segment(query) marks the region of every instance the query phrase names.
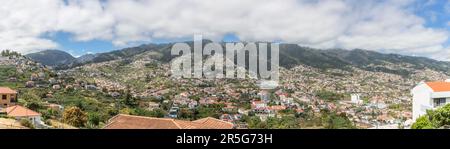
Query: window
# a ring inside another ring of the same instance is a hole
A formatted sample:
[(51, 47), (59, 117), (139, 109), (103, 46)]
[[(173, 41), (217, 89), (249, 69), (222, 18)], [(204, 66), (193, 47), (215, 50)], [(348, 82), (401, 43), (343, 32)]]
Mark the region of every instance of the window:
[(10, 98), (10, 102), (17, 102), (14, 96), (11, 96)]
[(2, 95), (2, 100), (6, 100), (7, 99), (7, 95)]
[(434, 107), (437, 107), (445, 105), (446, 101), (446, 99), (444, 98), (436, 98), (438, 99), (434, 99)]

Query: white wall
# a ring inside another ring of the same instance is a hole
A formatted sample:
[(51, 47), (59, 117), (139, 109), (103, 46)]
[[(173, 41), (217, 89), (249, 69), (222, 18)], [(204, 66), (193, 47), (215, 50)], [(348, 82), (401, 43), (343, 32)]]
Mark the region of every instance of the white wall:
[(351, 94), (351, 102), (355, 104), (359, 104), (362, 103), (361, 99), (360, 98), (360, 94)]
[(432, 89), (428, 87), (425, 83), (421, 83), (414, 88), (412, 89), (413, 101), (412, 106), (413, 104), (412, 112), (413, 110), (413, 121), (417, 121), (415, 120), (422, 115), (426, 114), (426, 110), (432, 108), (432, 101), (431, 99)]
[(24, 118), (30, 120), (31, 123), (35, 125), (42, 123), (41, 122), (41, 116), (33, 116), (31, 117), (15, 117), (16, 120), (20, 120)]

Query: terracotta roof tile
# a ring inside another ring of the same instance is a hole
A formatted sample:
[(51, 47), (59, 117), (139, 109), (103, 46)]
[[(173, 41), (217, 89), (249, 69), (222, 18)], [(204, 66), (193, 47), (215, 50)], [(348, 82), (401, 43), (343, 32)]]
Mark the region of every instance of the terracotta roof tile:
[(200, 119), (196, 121), (189, 121), (179, 120), (164, 118), (158, 118), (138, 116), (120, 114), (110, 119), (108, 124), (103, 129), (231, 129), (235, 126), (231, 123), (223, 121), (213, 118), (208, 118)]
[(441, 92), (450, 91), (450, 82), (426, 82), (426, 83), (433, 91), (437, 92)]
[(105, 126), (105, 128), (110, 129), (148, 129), (146, 128), (155, 129), (181, 129), (179, 128), (181, 127), (174, 123), (173, 119), (155, 118), (137, 116), (125, 115), (120, 114), (110, 119), (110, 123)]
[(17, 94), (17, 92), (7, 87), (0, 87), (0, 95), (1, 93), (6, 94)]
[(227, 129), (231, 129), (235, 126), (232, 123), (224, 121), (210, 117), (206, 117), (208, 118), (205, 118), (194, 121), (192, 122), (200, 123), (206, 128), (210, 128)]
[(19, 117), (37, 116), (38, 116), (42, 115), (41, 114), (27, 108), (17, 105), (14, 106), (8, 107), (7, 106), (6, 110), (5, 110), (8, 116)]

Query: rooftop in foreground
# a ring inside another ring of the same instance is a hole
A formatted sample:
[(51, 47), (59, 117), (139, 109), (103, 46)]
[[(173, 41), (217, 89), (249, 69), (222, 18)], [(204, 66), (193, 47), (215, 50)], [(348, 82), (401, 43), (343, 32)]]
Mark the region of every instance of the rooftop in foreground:
[(131, 115), (119, 114), (109, 120), (108, 124), (103, 129), (234, 129), (234, 124), (224, 121), (209, 117), (201, 119), (194, 121), (190, 121), (180, 120), (165, 118), (157, 118), (151, 117), (135, 116)]

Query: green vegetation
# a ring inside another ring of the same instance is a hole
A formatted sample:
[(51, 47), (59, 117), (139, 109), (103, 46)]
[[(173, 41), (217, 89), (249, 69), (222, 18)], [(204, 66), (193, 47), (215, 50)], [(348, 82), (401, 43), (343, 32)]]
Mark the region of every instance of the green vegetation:
[(100, 115), (97, 113), (89, 113), (88, 116), (88, 124), (89, 124), (93, 126), (97, 126), (99, 125), (101, 120), (100, 119)]
[(306, 111), (307, 113), (292, 115), (285, 115), (280, 118), (274, 117), (268, 117), (266, 121), (261, 121), (259, 117), (255, 116), (247, 116), (243, 118), (243, 122), (247, 122), (249, 128), (256, 129), (285, 129), (308, 128), (314, 128), (337, 129), (352, 129), (356, 128), (352, 122), (344, 115), (340, 115), (333, 112), (322, 111), (320, 115), (315, 115), (312, 113)]
[(17, 52), (9, 50), (4, 50), (1, 52), (1, 56), (5, 57), (14, 56), (21, 56), (21, 54)]
[(75, 107), (70, 107), (64, 111), (63, 117), (63, 121), (66, 123), (76, 127), (83, 127), (85, 126), (88, 119), (88, 118), (87, 114), (80, 109), (81, 108)]
[(316, 94), (316, 96), (324, 100), (329, 101), (335, 101), (342, 100), (346, 97), (345, 96), (344, 94), (341, 94), (329, 91), (323, 90), (322, 91), (318, 91)]
[(342, 115), (344, 114), (339, 115), (335, 113), (325, 113), (323, 117), (323, 124), (324, 124), (326, 129), (352, 129), (356, 128), (353, 124), (347, 117), (348, 116)]
[(152, 62), (150, 63), (146, 63), (145, 66), (147, 68), (154, 69), (158, 67), (158, 64), (156, 62)]
[(435, 128), (431, 122), (428, 116), (424, 115), (426, 116), (423, 116), (419, 117), (416, 121), (411, 127), (413, 129), (431, 129)]
[(0, 65), (0, 86), (7, 86), (13, 88), (15, 88), (17, 84), (15, 83), (17, 82), (11, 82), (7, 80), (11, 77), (15, 77), (16, 75), (16, 68), (12, 66), (10, 66)]
[(20, 124), (23, 126), (28, 128), (33, 129), (35, 128), (33, 124), (32, 125), (31, 121), (25, 118), (24, 118), (20, 120)]
[(448, 104), (434, 111), (429, 110), (426, 114), (418, 118), (414, 124), (412, 125), (412, 129), (427, 129), (442, 128), (446, 128), (450, 126), (450, 104)]
[(140, 116), (155, 117), (162, 118), (167, 115), (167, 112), (161, 109), (155, 109), (151, 111), (140, 108), (134, 108), (132, 109), (128, 109), (122, 110), (123, 114), (127, 114)]
[[(193, 79), (187, 79), (185, 83), (167, 79), (166, 72), (163, 68), (167, 64), (161, 62), (169, 62), (172, 58), (165, 45), (145, 45), (141, 47), (133, 48), (100, 54), (92, 63), (110, 61), (106, 63), (74, 69), (74, 76), (67, 78), (62, 78), (50, 69), (30, 63), (23, 64), (32, 66), (22, 68), (11, 66), (0, 66), (0, 86), (7, 86), (20, 91), (19, 104), (41, 113), (44, 121), (56, 121), (66, 123), (83, 128), (99, 128), (110, 118), (120, 113), (143, 116), (156, 117), (167, 117), (167, 112), (173, 106), (172, 99), (182, 92), (188, 92), (192, 95), (188, 98), (198, 101), (205, 97), (210, 97), (212, 93), (199, 93), (202, 89), (215, 88), (207, 92), (214, 92), (218, 98), (222, 94), (226, 98), (219, 98), (220, 102), (231, 102), (236, 108), (251, 109), (251, 100), (258, 100), (256, 84), (238, 79), (228, 79), (225, 83), (212, 81), (201, 81)], [(286, 57), (280, 60), (281, 65), (288, 68), (300, 64), (319, 69), (323, 72), (301, 72), (303, 76), (318, 78), (320, 73), (340, 78), (346, 75), (353, 75), (346, 72), (329, 72), (330, 68), (335, 69), (350, 70), (351, 67), (378, 72), (384, 72), (396, 74), (407, 75), (408, 71), (399, 69), (398, 71), (385, 68), (381, 65), (372, 66), (367, 64), (374, 62), (380, 64), (387, 62), (398, 63), (405, 62), (412, 65), (424, 63), (424, 69), (433, 63), (443, 64), (434, 69), (448, 70), (448, 64), (420, 58), (400, 57), (393, 55), (384, 55), (362, 50), (345, 51), (339, 50), (315, 50), (294, 45), (282, 45), (281, 55)], [(328, 111), (314, 112), (302, 105), (304, 112), (298, 113), (290, 108), (278, 112), (276, 117), (269, 117), (262, 121), (257, 114), (250, 112), (249, 116), (244, 116), (241, 122), (247, 122), (250, 128), (317, 128), (344, 129), (355, 128), (354, 124), (350, 121), (346, 115)], [(235, 109), (223, 111), (224, 104), (215, 104), (213, 105), (202, 105), (195, 108), (189, 108), (185, 106), (181, 106), (178, 112), (178, 118), (188, 120), (194, 120), (206, 117), (212, 117), (219, 118), (223, 113), (232, 114), (237, 113)], [(413, 128), (440, 128), (448, 125), (449, 112), (437, 110), (422, 118), (415, 124)], [(341, 83), (335, 83), (335, 89), (324, 90), (314, 93), (319, 98), (331, 103), (348, 98), (347, 94), (332, 92), (336, 90), (343, 90), (347, 88)], [(76, 88), (56, 90), (46, 83), (50, 77), (63, 81), (57, 84), (64, 88), (69, 85), (93, 84), (97, 83), (103, 87), (101, 91)], [(35, 80), (35, 84), (43, 84), (43, 87), (25, 88), (24, 83), (29, 80), (31, 74), (44, 72), (46, 77)], [(154, 50), (152, 55), (157, 55), (161, 61), (144, 63), (144, 67), (138, 63), (132, 63), (143, 58), (148, 58), (146, 53), (150, 49)], [(366, 82), (362, 81), (361, 85), (366, 87), (370, 83), (379, 84), (384, 81), (375, 81), (378, 77), (367, 75)], [(241, 96), (228, 98), (223, 88), (231, 88), (243, 89), (233, 91)], [(307, 86), (320, 83), (317, 79), (305, 79), (304, 82), (297, 80), (294, 82)], [(150, 111), (143, 103), (148, 101), (159, 102), (160, 107)], [(50, 109), (48, 105), (52, 103), (66, 107), (66, 111)], [(403, 110), (406, 106), (402, 104), (393, 104), (388, 107), (394, 110)], [(129, 85), (124, 89), (114, 89), (117, 87), (107, 87), (110, 82), (122, 85)], [(11, 51), (3, 51), (1, 55), (8, 56), (21, 55)], [(153, 97), (153, 92), (166, 89), (171, 91)], [(108, 94), (111, 89), (121, 94), (114, 97)], [(283, 90), (290, 94), (299, 91), (294, 88)], [(270, 98), (275, 100), (279, 98), (270, 90)], [(358, 108), (354, 111), (358, 113), (364, 112), (364, 108)], [(363, 97), (364, 103), (369, 103), (369, 97)], [(272, 101), (268, 105), (278, 105), (279, 103)], [(75, 78), (84, 83), (75, 84)], [(312, 90), (306, 89), (308, 97)], [(106, 85), (100, 81), (107, 80)], [(391, 110), (388, 115), (394, 115)], [(19, 70), (24, 72), (18, 73)]]
[(213, 104), (211, 105), (205, 106), (201, 106), (197, 107), (194, 114), (195, 114), (194, 118), (200, 119), (201, 118), (210, 117), (219, 118), (222, 113), (222, 108), (225, 106), (222, 104)]

